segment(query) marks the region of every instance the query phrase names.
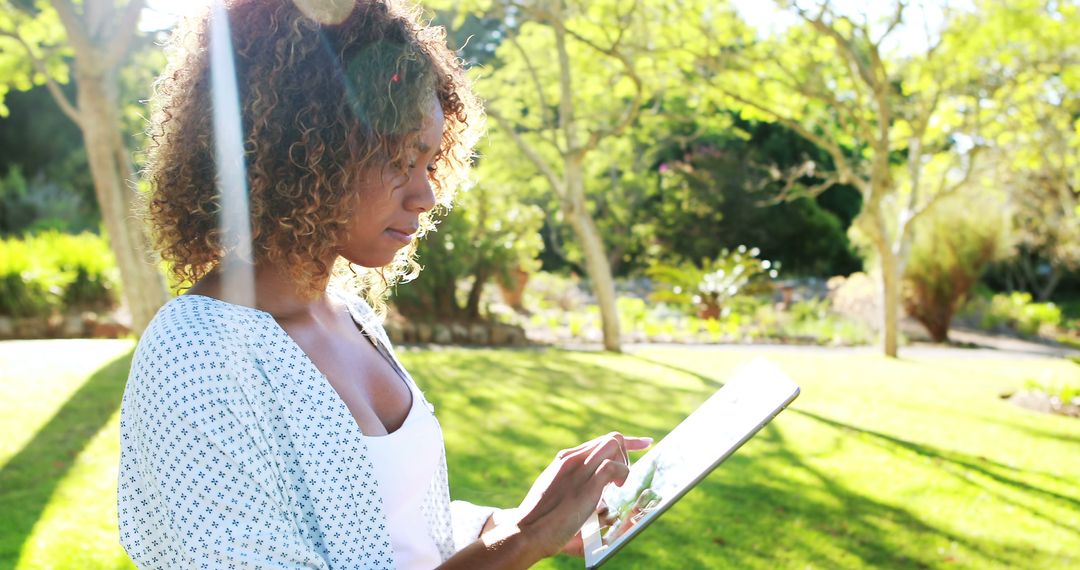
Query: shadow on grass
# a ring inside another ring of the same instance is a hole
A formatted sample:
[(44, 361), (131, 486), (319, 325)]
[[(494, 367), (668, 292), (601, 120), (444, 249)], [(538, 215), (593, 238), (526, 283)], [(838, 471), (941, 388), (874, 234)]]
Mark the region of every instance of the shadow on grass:
[[(935, 525), (913, 511), (858, 492), (840, 483), (838, 479), (806, 462), (773, 425), (747, 446), (754, 448), (750, 454), (734, 455), (721, 469), (675, 507), (650, 534), (630, 545), (619, 561), (618, 568), (746, 567), (750, 566), (781, 567), (791, 563), (830, 567), (861, 566), (899, 568), (928, 568), (952, 563), (949, 544), (959, 545), (995, 565), (1022, 567), (1031, 564), (1033, 551), (1030, 544), (982, 540)], [(974, 472), (1021, 493), (1031, 493), (1075, 507), (1077, 499), (1029, 484), (1008, 474), (1009, 467), (990, 460), (920, 444), (846, 424), (811, 412), (793, 409), (788, 410), (843, 432), (864, 435), (883, 447), (919, 454), (954, 476), (965, 479)], [(720, 380), (665, 362), (631, 355), (634, 359), (697, 377), (708, 388), (701, 391), (702, 399), (722, 384)], [(1063, 529), (1071, 527), (992, 489), (987, 492)], [(671, 427), (681, 419), (681, 413), (657, 412)], [(554, 564), (559, 568), (578, 568), (581, 562), (562, 558)], [(676, 552), (663, 546), (682, 545)]]
[(13, 568), (17, 562), (23, 545), (49, 502), (56, 488), (65, 477), (81, 451), (102, 428), (119, 408), (132, 356), (131, 352), (107, 364), (92, 374), (30, 441), (0, 469), (0, 510), (5, 514), (0, 519), (0, 568)]
[(983, 457), (977, 457), (958, 452), (945, 450), (931, 446), (908, 441), (886, 434), (840, 422), (805, 410), (791, 410), (794, 412), (839, 429), (868, 436), (879, 444), (886, 444), (906, 450), (930, 459), (939, 465), (947, 464), (973, 472), (1015, 489), (1040, 495), (1050, 499), (1066, 503), (1080, 510), (1080, 499), (1064, 495), (1032, 485), (1019, 479), (999, 472), (1004, 471), (1016, 472), (1017, 469)]
[(661, 437), (679, 419), (700, 404), (713, 391), (688, 384), (669, 387), (631, 366), (618, 370), (601, 365), (606, 356), (568, 351), (476, 351), (448, 354), (430, 353), (406, 362), (416, 380), (426, 389), (446, 432), (451, 481), (455, 497), (506, 507), (518, 504), (533, 480), (559, 450), (614, 430), (630, 435)]

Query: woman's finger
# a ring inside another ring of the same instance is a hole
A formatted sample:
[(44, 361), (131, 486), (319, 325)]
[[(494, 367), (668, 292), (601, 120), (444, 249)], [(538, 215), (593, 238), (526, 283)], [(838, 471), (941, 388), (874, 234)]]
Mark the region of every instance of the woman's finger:
[(563, 450), (556, 455), (560, 459), (573, 455), (584, 450), (592, 448), (606, 438), (617, 432), (613, 432), (602, 436), (597, 437), (582, 443), (575, 447)]
[(623, 438), (627, 450), (632, 451), (640, 451), (646, 449), (651, 446), (653, 442), (653, 438), (649, 437), (631, 437), (627, 436)]
[(607, 459), (616, 460), (628, 465), (628, 457), (621, 434), (616, 433), (605, 436), (598, 441), (598, 445), (591, 450), (585, 461), (586, 464), (593, 464)]
[(557, 454), (557, 458), (562, 459), (581, 453), (581, 452), (594, 449), (608, 440), (613, 437), (623, 437), (617, 432), (612, 432), (592, 439), (572, 448), (564, 449)]
[(609, 483), (614, 483), (619, 486), (623, 484), (629, 473), (629, 467), (621, 461), (609, 459), (605, 459), (601, 463), (595, 473), (592, 483), (598, 486), (600, 490)]

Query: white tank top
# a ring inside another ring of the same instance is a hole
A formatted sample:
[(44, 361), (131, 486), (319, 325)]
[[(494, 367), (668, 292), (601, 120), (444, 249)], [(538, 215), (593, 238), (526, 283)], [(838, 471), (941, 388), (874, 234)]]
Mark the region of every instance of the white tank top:
[(404, 423), (394, 432), (384, 436), (364, 436), (378, 483), (388, 524), (396, 568), (400, 570), (430, 570), (441, 564), (441, 558), (434, 540), (430, 535), (420, 507), (438, 466), (441, 449), (441, 429), (431, 411), (425, 406), (418, 390), (412, 382), (403, 378), (411, 392), (412, 404)]

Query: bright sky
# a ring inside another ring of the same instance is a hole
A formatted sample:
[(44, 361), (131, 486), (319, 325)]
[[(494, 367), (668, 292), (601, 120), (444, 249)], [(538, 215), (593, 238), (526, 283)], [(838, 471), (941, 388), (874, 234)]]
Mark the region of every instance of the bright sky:
[[(912, 3), (905, 12), (905, 22), (892, 32), (883, 47), (886, 52), (896, 50), (900, 52), (923, 49), (927, 44), (927, 31), (935, 38), (944, 20), (944, 9), (949, 8), (960, 11), (974, 10), (973, 0), (925, 0)], [(799, 19), (789, 11), (780, 10), (775, 2), (760, 0), (731, 0), (739, 14), (751, 25), (765, 35), (776, 34)], [(833, 0), (831, 4), (838, 13), (854, 15), (866, 13), (874, 25), (871, 29), (880, 34), (885, 30), (881, 22), (890, 18), (895, 5), (893, 1), (872, 0)], [(812, 7), (814, 3), (805, 1), (796, 3)]]
[(143, 12), (139, 24), (140, 29), (144, 31), (162, 30), (170, 28), (182, 17), (196, 12), (207, 4), (208, 0), (148, 0), (147, 7)]
[[(909, 21), (893, 32), (885, 47), (887, 51), (898, 48), (901, 52), (910, 49), (920, 49), (926, 46), (926, 28), (935, 34), (943, 21), (943, 9), (947, 6), (961, 10), (973, 9), (973, 0), (925, 0), (921, 2), (913, 2), (909, 8), (907, 17)], [(791, 12), (779, 10), (774, 2), (766, 0), (730, 0), (741, 16), (765, 35), (780, 32), (798, 19)], [(143, 13), (140, 26), (144, 31), (166, 29), (172, 26), (178, 18), (196, 12), (210, 0), (148, 0), (148, 7)], [(868, 8), (870, 19), (880, 21), (890, 16), (893, 1), (872, 0), (832, 0), (833, 4), (839, 12), (852, 14), (859, 13)], [(809, 2), (799, 2), (810, 6)]]

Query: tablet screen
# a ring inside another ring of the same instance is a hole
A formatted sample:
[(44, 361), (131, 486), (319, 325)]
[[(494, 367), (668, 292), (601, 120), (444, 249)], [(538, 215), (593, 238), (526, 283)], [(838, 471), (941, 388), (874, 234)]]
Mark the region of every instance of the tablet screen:
[(617, 518), (611, 526), (600, 528), (597, 516), (592, 516), (582, 530), (587, 568), (595, 568), (604, 562), (755, 434), (798, 395), (800, 389), (774, 365), (763, 360), (757, 360), (739, 369), (727, 383), (634, 464), (626, 481), (621, 488), (611, 485), (605, 490), (604, 501)]

